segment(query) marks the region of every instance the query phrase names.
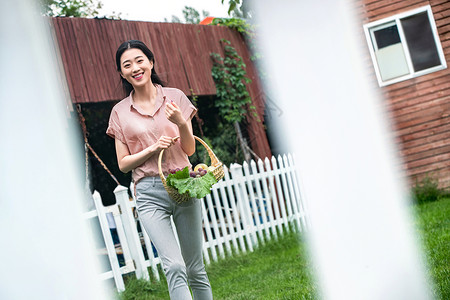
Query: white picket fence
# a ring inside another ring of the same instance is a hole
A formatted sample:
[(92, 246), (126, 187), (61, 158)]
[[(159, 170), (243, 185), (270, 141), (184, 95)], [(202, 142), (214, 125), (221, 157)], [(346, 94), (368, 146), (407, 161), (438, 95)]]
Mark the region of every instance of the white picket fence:
[[(276, 238), (285, 231), (295, 230), (302, 231), (308, 229), (307, 210), (301, 196), (301, 191), (296, 173), (292, 156), (288, 154), (256, 162), (252, 160), (249, 164), (244, 162), (242, 166), (238, 164), (232, 164), (229, 168), (225, 168), (225, 177), (213, 186), (211, 194), (202, 199), (204, 238), (203, 252), (205, 264), (240, 253), (251, 252), (259, 245), (271, 239)], [(134, 198), (130, 198), (126, 187), (118, 186), (114, 191), (117, 204), (110, 206), (103, 206), (100, 195), (96, 190), (93, 194), (96, 209), (84, 214), (87, 219), (98, 218), (111, 270), (100, 274), (101, 279), (113, 278), (118, 291), (124, 291), (125, 287), (122, 275), (135, 271), (136, 278), (150, 279), (149, 266), (153, 277), (159, 281), (158, 267), (161, 263), (151, 243), (150, 239), (143, 228), (139, 229), (139, 219), (135, 217), (134, 209), (136, 204)], [(115, 223), (120, 245), (114, 245), (110, 227), (111, 223)], [(118, 253), (123, 256), (123, 261), (119, 264)], [(113, 218), (114, 222), (108, 222), (108, 217)]]

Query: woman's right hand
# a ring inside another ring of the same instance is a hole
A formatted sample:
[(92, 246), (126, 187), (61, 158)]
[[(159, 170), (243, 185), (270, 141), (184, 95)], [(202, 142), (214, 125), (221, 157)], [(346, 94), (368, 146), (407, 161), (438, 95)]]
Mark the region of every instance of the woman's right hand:
[(155, 144), (156, 150), (159, 151), (166, 149), (173, 145), (176, 142), (177, 138), (177, 137), (174, 138), (166, 136), (161, 136)]
[(179, 138), (178, 136), (173, 138), (166, 136), (161, 136), (154, 144), (146, 148), (139, 152), (134, 154), (130, 154), (128, 146), (116, 138), (115, 140), (117, 157), (119, 168), (122, 172), (126, 173), (137, 167), (141, 165), (151, 157), (156, 154), (159, 154), (160, 150), (166, 149), (172, 146)]

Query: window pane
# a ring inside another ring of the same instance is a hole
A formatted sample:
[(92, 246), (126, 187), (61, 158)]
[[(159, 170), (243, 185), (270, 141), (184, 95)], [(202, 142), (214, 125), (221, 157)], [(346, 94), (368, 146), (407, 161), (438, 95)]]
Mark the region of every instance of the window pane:
[(441, 64), (439, 56), (433, 35), (427, 12), (423, 12), (400, 20), (401, 22), (414, 68), (415, 71), (418, 71), (430, 68)]
[(372, 30), (374, 50), (377, 61), (379, 71), (382, 81), (386, 81), (391, 79), (410, 74), (403, 46), (400, 39), (397, 27), (394, 22), (390, 27), (388, 23), (374, 28)]
[(400, 38), (398, 32), (397, 26), (393, 24), (393, 26), (388, 27), (374, 31), (374, 36), (376, 40), (377, 49), (379, 49), (392, 45), (399, 43), (400, 43)]

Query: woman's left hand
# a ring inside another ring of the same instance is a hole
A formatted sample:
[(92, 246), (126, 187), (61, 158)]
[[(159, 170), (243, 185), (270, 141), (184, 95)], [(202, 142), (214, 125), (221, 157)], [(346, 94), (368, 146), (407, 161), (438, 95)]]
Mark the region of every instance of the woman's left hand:
[(165, 112), (167, 119), (178, 126), (182, 126), (186, 122), (182, 115), (181, 111), (177, 104), (175, 102), (171, 101), (171, 102), (166, 104), (165, 108)]

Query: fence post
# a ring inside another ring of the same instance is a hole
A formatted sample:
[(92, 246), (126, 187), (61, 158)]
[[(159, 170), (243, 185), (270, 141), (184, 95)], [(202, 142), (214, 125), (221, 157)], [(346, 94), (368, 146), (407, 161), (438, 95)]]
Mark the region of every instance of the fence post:
[[(273, 155), (272, 157), (272, 162), (274, 173), (276, 191), (277, 191), (279, 197), (278, 200), (281, 216), (281, 220), (284, 224), (284, 226), (285, 230), (289, 230), (288, 221), (286, 210), (286, 203), (285, 199), (286, 195), (283, 194), (282, 186), (280, 180), (280, 176), (282, 176), (281, 171), (282, 164), (278, 167), (277, 160)], [(278, 156), (278, 161), (282, 160), (280, 155), (278, 155)]]
[[(225, 258), (224, 250), (223, 245), (221, 241), (221, 237), (217, 222), (217, 217), (215, 213), (215, 208), (213, 204), (211, 195), (207, 194), (204, 199), (207, 203), (212, 225), (216, 243), (217, 243), (219, 254), (221, 258)], [(219, 210), (218, 213), (220, 213)]]
[(118, 185), (114, 191), (115, 196), (117, 203), (121, 206), (122, 212), (122, 219), (124, 228), (129, 244), (130, 251), (134, 261), (136, 265), (136, 278), (142, 279), (149, 280), (149, 274), (146, 265), (145, 259), (136, 224), (133, 214), (128, 194), (128, 190), (125, 186)]
[[(223, 203), (223, 207), (225, 215), (226, 221), (226, 227), (223, 231), (227, 237), (226, 242), (227, 240), (227, 249), (232, 256), (232, 251), (229, 242), (228, 238), (230, 239), (234, 248), (234, 251), (239, 252), (237, 241), (237, 231), (232, 220), (230, 204), (231, 200), (231, 196), (227, 196), (225, 188), (226, 186), (226, 178), (216, 185), (219, 187)], [(228, 174), (228, 172), (226, 169), (225, 173)], [(229, 234), (226, 233), (228, 228)]]
[(261, 182), (262, 184), (263, 190), (266, 200), (267, 207), (268, 213), (267, 213), (269, 221), (269, 227), (272, 234), (274, 238), (277, 238), (276, 222), (275, 219), (276, 219), (274, 211), (275, 207), (274, 202), (274, 197), (270, 190), (269, 192), (268, 184), (271, 180), (270, 175), (271, 170), (270, 169), (270, 163), (267, 157), (265, 159), (267, 163), (265, 168), (262, 160), (260, 158), (258, 161), (259, 172), (263, 175)]
[[(248, 197), (248, 201), (249, 207), (248, 205), (250, 219), (252, 226), (256, 244), (260, 241), (263, 245), (264, 241), (264, 237), (262, 235), (262, 229), (257, 206), (256, 203), (253, 184), (254, 180), (251, 178), (257, 176), (250, 174), (249, 165), (246, 161), (243, 164), (244, 177), (245, 179), (243, 183), (244, 191), (247, 185)], [(259, 236), (259, 240), (255, 237)]]
[(230, 167), (230, 171), (235, 182), (237, 202), (238, 206), (244, 226), (244, 231), (247, 239), (249, 250), (253, 253), (253, 245), (256, 245), (257, 241), (255, 235), (253, 220), (251, 214), (249, 202), (247, 193), (245, 185), (245, 179), (243, 173), (242, 166), (238, 164), (232, 164)]
[[(281, 155), (278, 155), (277, 159), (278, 161), (278, 167), (280, 171), (281, 187), (280, 187), (283, 192), (284, 197), (283, 198), (285, 204), (282, 206), (285, 207), (285, 211), (287, 218), (288, 224), (289, 222), (290, 225), (291, 221), (295, 220), (295, 214), (294, 216), (295, 211), (291, 205), (293, 200), (290, 195), (287, 182), (288, 168), (283, 159)], [(287, 229), (290, 229), (291, 227), (287, 226)], [(295, 226), (294, 226), (291, 228), (295, 228)]]
[[(229, 199), (229, 203), (231, 208), (231, 213), (234, 221), (234, 225), (236, 229), (236, 233), (239, 241), (239, 245), (242, 252), (245, 253), (246, 251), (246, 247), (245, 243), (244, 238), (245, 233), (243, 233), (243, 228), (241, 228), (241, 224), (240, 217), (238, 211), (237, 204), (237, 198), (235, 199), (234, 193), (238, 193), (238, 188), (237, 188), (234, 180), (230, 179), (230, 172), (227, 170), (225, 170), (224, 183), (226, 183), (226, 187), (228, 192)], [(236, 251), (239, 252), (239, 250), (236, 246)], [(234, 185), (234, 191), (232, 190)]]
[(117, 290), (121, 292), (125, 290), (125, 287), (117, 256), (115, 250), (114, 244), (109, 227), (106, 215), (106, 210), (102, 202), (100, 194), (96, 191), (94, 191), (93, 196), (94, 203), (97, 211), (97, 214), (101, 229), (105, 244), (107, 250), (108, 256)]
[[(265, 238), (267, 241), (270, 239), (269, 224), (270, 226), (269, 221), (267, 218), (267, 212), (266, 210), (268, 205), (268, 201), (264, 198), (261, 189), (261, 181), (265, 180), (265, 177), (262, 176), (264, 172), (264, 170), (261, 171), (263, 172), (258, 172), (258, 170), (256, 164), (254, 160), (252, 160), (250, 164), (251, 166), (252, 172), (254, 176), (254, 181), (256, 189), (258, 204), (257, 206), (259, 207), (261, 215), (262, 223), (261, 225), (264, 230)], [(263, 237), (262, 242), (264, 242), (264, 238)]]
[(294, 191), (293, 172), (293, 167), (288, 160), (288, 157), (284, 153), (283, 158), (284, 166), (286, 170), (286, 175), (287, 183), (289, 191), (293, 212), (293, 216), (295, 219), (297, 225), (297, 229), (300, 231), (302, 230), (300, 218), (301, 213), (299, 208), (298, 205), (298, 198)]
[[(202, 209), (202, 214), (204, 223), (204, 227), (206, 235), (206, 239), (208, 243), (208, 246), (210, 250), (213, 261), (217, 261), (217, 254), (215, 245), (215, 241), (212, 236), (211, 228), (207, 213), (206, 206), (204, 201), (201, 201)], [(206, 260), (209, 260), (209, 256), (208, 255)]]

